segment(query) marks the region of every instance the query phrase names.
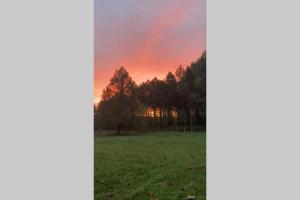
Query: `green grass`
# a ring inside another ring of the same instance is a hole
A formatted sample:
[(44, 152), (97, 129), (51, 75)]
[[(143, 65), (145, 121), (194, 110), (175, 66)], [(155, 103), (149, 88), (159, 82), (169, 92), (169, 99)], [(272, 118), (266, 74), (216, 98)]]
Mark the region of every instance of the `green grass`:
[(95, 175), (94, 179), (95, 183), (94, 188), (95, 196), (95, 200), (153, 200), (183, 200), (187, 199), (187, 195), (195, 195), (197, 200), (206, 200), (206, 138), (205, 133), (156, 133), (152, 134), (134, 136), (100, 137), (95, 137), (95, 154), (94, 165)]

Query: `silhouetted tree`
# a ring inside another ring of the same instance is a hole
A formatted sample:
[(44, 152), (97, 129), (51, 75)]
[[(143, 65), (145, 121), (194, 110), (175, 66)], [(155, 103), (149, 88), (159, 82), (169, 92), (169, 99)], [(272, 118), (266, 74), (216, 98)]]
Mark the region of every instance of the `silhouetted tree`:
[(170, 71), (162, 81), (156, 78), (146, 81), (137, 86), (127, 72), (124, 67), (116, 70), (110, 82), (103, 91), (102, 99), (98, 105), (94, 107), (95, 112), (95, 128), (110, 130), (116, 130), (117, 133), (120, 133), (121, 129), (132, 130), (163, 130), (167, 128), (174, 130), (189, 130), (194, 131), (196, 127), (206, 127), (206, 52), (204, 52), (201, 57), (185, 68), (180, 64), (173, 75)]
[(182, 78), (184, 74), (185, 70), (182, 66), (183, 65), (179, 65), (177, 69), (175, 70), (175, 74), (178, 82), (179, 81), (182, 79)]
[(115, 129), (118, 134), (120, 134), (122, 128), (127, 128), (131, 126), (133, 121), (135, 117), (135, 113), (137, 109), (137, 101), (135, 92), (136, 88), (136, 85), (125, 69), (126, 68), (122, 67), (120, 69), (116, 70), (114, 74), (109, 83), (103, 91), (102, 98), (99, 104), (98, 109), (98, 114), (99, 120), (97, 122), (101, 124), (101, 127), (105, 129)]
[(177, 88), (178, 90), (177, 81), (174, 75), (170, 72), (169, 72), (166, 77), (165, 80), (165, 97), (166, 99), (164, 107), (166, 108), (167, 112), (167, 126), (176, 125), (176, 123), (174, 123), (174, 118), (172, 114), (172, 111), (174, 111), (176, 107), (176, 102), (178, 97)]

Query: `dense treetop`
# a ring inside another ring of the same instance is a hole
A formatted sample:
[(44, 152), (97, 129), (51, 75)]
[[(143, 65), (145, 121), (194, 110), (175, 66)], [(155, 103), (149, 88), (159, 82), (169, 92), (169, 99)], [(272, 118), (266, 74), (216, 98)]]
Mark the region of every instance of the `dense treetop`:
[(95, 129), (108, 130), (116, 130), (119, 134), (122, 128), (127, 131), (137, 130), (141, 131), (170, 129), (179, 130), (184, 130), (188, 129), (192, 131), (200, 127), (205, 127), (206, 121), (206, 52), (204, 52), (200, 58), (185, 68), (179, 65), (174, 74), (170, 71), (162, 81), (156, 78), (146, 81), (138, 85), (133, 81), (129, 74), (123, 66), (116, 70), (109, 83), (103, 91), (102, 95), (102, 99), (95, 110)]

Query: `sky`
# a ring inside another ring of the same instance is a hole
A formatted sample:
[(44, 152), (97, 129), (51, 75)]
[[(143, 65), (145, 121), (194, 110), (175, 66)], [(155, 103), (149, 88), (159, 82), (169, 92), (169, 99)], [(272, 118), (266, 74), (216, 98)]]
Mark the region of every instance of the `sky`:
[(198, 58), (206, 48), (206, 4), (205, 0), (95, 0), (95, 16), (94, 20), (95, 26), (94, 39), (95, 43), (94, 66), (94, 102), (100, 102), (102, 91), (109, 82), (115, 70), (124, 65), (129, 74), (137, 84), (155, 77), (163, 79), (169, 71), (173, 72), (180, 64), (185, 67)]

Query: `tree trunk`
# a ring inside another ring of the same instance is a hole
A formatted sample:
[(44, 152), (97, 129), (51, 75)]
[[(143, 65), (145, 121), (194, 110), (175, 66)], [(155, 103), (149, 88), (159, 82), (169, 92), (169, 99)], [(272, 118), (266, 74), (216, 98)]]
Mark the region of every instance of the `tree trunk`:
[(121, 131), (121, 125), (118, 125), (117, 128), (117, 134), (119, 135)]
[(184, 125), (189, 126), (191, 123), (191, 117), (190, 119), (191, 115), (190, 117), (190, 111), (188, 106), (185, 111), (186, 113), (186, 124)]
[(160, 116), (159, 121), (159, 126), (160, 130), (163, 130), (163, 118), (162, 114), (163, 116), (162, 108), (160, 108), (159, 111), (159, 118)]
[(155, 131), (158, 131), (158, 123), (157, 112), (157, 108), (152, 109), (154, 110), (154, 123)]

